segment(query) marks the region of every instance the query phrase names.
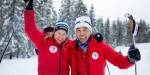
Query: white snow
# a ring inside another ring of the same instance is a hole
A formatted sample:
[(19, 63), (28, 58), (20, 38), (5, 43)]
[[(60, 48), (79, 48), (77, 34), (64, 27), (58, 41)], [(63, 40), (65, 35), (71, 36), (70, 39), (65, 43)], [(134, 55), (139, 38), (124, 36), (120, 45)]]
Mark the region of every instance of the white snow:
[[(37, 56), (33, 56), (32, 58), (18, 59), (13, 59), (11, 60), (7, 59), (3, 60), (1, 64), (0, 65), (0, 75), (37, 75)], [(142, 60), (141, 61), (137, 63), (137, 67), (138, 75), (149, 75), (150, 73), (150, 49), (149, 51), (150, 47), (150, 43), (139, 43), (141, 44), (136, 44), (136, 48), (137, 46), (140, 50), (141, 54), (142, 58), (141, 56)], [(122, 70), (116, 67), (111, 65), (112, 64), (108, 64), (111, 74), (112, 75), (135, 75), (134, 72), (134, 66), (128, 69), (124, 70)], [(121, 51), (125, 56), (128, 50), (128, 47), (120, 46), (116, 48), (117, 52), (118, 50), (122, 50)], [(106, 70), (106, 75), (109, 75), (107, 71), (107, 67)]]
[(0, 75), (37, 75), (37, 56), (35, 56), (31, 58), (20, 59), (16, 59), (8, 60), (10, 59), (3, 60), (1, 64), (0, 65)]
[[(149, 75), (150, 73), (150, 43), (142, 43), (134, 45), (138, 48), (139, 48), (141, 55), (141, 61), (137, 62), (137, 75)], [(108, 65), (110, 69), (111, 75), (135, 75), (135, 66), (130, 67), (132, 68), (126, 69), (120, 69), (116, 67), (111, 64), (108, 63)], [(118, 50), (116, 51), (120, 51), (124, 54), (122, 55), (127, 55), (127, 52), (129, 47), (120, 46), (114, 49)], [(109, 75), (107, 69), (106, 67), (106, 75)]]

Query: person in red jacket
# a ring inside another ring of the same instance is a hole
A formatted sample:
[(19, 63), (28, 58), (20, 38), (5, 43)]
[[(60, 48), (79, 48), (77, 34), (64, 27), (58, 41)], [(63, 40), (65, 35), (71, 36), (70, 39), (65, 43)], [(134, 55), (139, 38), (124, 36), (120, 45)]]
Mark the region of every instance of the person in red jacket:
[(54, 29), (56, 28), (48, 26), (44, 28), (44, 30), (45, 38), (43, 39), (47, 39), (52, 37), (54, 33)]
[(74, 28), (77, 39), (73, 42), (75, 46), (76, 56), (77, 68), (77, 75), (105, 75), (105, 71), (106, 61), (107, 60), (112, 64), (115, 66), (119, 67), (121, 69), (126, 69), (133, 65), (135, 62), (140, 60), (140, 53), (138, 49), (131, 46), (130, 48), (127, 56), (124, 56), (119, 53), (118, 53), (111, 47), (103, 41), (97, 41), (92, 35), (91, 37), (92, 32), (91, 21), (89, 17), (87, 16), (80, 16), (82, 17), (78, 17), (75, 22), (75, 26)]
[[(32, 41), (38, 50), (38, 75), (69, 75), (70, 71), (69, 65), (71, 68), (71, 75), (76, 75), (76, 71), (74, 71), (75, 67), (74, 65), (75, 61), (72, 59), (71, 58), (73, 57), (74, 53), (70, 48), (70, 43), (71, 41), (67, 39), (68, 28), (68, 24), (66, 22), (60, 21), (55, 24), (55, 28), (54, 33), (52, 38), (46, 38), (45, 40), (45, 34), (42, 33), (44, 32), (40, 32), (36, 26), (35, 17), (35, 11), (33, 9), (33, 0), (29, 0), (28, 4), (24, 12), (24, 20), (25, 26), (24, 26), (25, 31), (28, 36)], [(25, 2), (27, 2), (26, 0)]]
[[(43, 29), (43, 33), (46, 35), (44, 35), (45, 37), (44, 38), (45, 40), (49, 38), (52, 38), (54, 31), (54, 27), (48, 26)], [(35, 51), (38, 56), (38, 50), (39, 49), (35, 48)]]

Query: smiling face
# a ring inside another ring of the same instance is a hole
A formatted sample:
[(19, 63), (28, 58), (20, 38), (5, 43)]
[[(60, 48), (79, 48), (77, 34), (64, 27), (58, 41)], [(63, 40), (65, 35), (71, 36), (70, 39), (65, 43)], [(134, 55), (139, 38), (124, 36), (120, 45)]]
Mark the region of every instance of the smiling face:
[(54, 38), (58, 44), (60, 44), (64, 42), (67, 38), (67, 34), (66, 31), (62, 30), (58, 30), (54, 32)]
[(79, 40), (83, 43), (85, 43), (87, 41), (91, 34), (91, 31), (86, 27), (80, 27), (76, 29), (76, 35)]

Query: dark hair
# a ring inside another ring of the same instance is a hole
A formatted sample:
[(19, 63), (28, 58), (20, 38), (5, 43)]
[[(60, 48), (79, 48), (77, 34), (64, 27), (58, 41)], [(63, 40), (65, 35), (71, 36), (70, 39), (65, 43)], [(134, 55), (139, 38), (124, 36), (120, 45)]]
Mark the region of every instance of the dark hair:
[(44, 30), (45, 33), (49, 32), (52, 32), (56, 29), (53, 27), (48, 27), (44, 28)]

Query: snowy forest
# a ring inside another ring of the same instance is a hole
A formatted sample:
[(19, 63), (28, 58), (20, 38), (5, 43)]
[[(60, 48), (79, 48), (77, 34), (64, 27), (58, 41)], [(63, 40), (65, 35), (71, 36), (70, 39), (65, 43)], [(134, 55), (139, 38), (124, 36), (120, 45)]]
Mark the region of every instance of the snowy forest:
[[(69, 25), (70, 26), (69, 37), (71, 38), (75, 38), (75, 35), (73, 30), (75, 18), (79, 16), (86, 15), (90, 16), (92, 22), (93, 28), (93, 33), (97, 33), (98, 32), (102, 34), (105, 41), (114, 47), (121, 45), (123, 45), (128, 46), (132, 41), (132, 34), (129, 32), (131, 32), (128, 26), (128, 22), (126, 21), (120, 20), (122, 19), (117, 18), (114, 20), (110, 21), (109, 16), (105, 21), (102, 17), (96, 18), (95, 10), (93, 5), (91, 3), (91, 6), (89, 10), (87, 9), (86, 4), (84, 4), (83, 0), (61, 0), (61, 5), (58, 12), (53, 4), (55, 0), (34, 0), (34, 8), (36, 12), (36, 20), (39, 30), (41, 30), (46, 26), (54, 26), (56, 21), (62, 20), (66, 21)], [(24, 9), (26, 5), (23, 0), (0, 0), (0, 60), (2, 56), (4, 53), (3, 59), (10, 58), (8, 59), (17, 58), (29, 58), (35, 54), (34, 47), (34, 46), (31, 42), (31, 41), (26, 35), (24, 31), (24, 22), (23, 15)], [(136, 22), (139, 25), (140, 29), (138, 36), (137, 34), (136, 42), (139, 43), (143, 43), (150, 42), (150, 24), (147, 23), (144, 19), (140, 19), (140, 21)]]

